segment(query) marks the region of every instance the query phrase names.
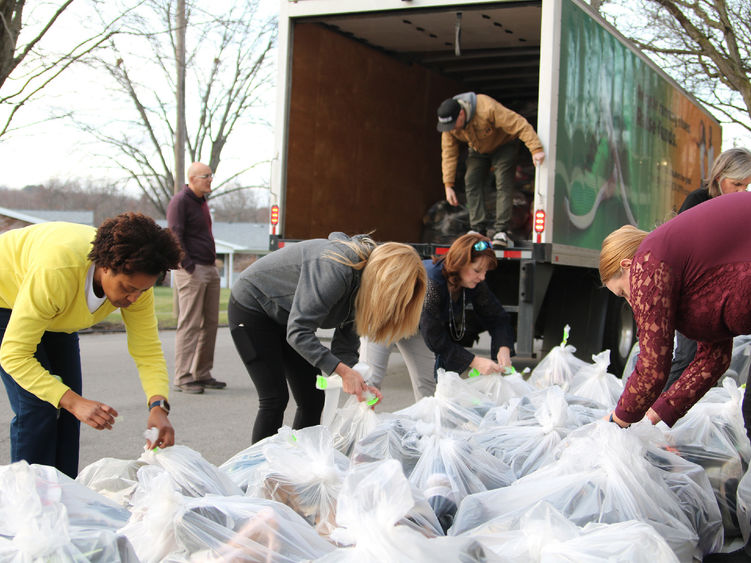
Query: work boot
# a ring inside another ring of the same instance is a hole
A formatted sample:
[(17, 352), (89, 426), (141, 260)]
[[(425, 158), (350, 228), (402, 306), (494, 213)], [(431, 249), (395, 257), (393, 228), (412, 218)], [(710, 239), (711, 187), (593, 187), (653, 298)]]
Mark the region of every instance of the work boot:
[(200, 384), (204, 389), (222, 389), (226, 388), (227, 384), (223, 382), (217, 380), (213, 378), (197, 381), (196, 383)]
[(200, 394), (204, 393), (204, 387), (200, 383), (196, 382), (187, 382), (189, 383), (173, 385), (175, 390), (189, 394)]

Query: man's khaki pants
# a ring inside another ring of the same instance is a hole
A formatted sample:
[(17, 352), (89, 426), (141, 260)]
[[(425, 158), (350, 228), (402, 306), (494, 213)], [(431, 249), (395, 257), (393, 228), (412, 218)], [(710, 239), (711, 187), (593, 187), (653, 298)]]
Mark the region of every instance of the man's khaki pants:
[(219, 311), (220, 289), (220, 279), (215, 265), (196, 265), (192, 274), (183, 269), (173, 271), (174, 283), (177, 290), (179, 311), (175, 341), (175, 364), (174, 381), (175, 385), (183, 385), (192, 381), (211, 380)]

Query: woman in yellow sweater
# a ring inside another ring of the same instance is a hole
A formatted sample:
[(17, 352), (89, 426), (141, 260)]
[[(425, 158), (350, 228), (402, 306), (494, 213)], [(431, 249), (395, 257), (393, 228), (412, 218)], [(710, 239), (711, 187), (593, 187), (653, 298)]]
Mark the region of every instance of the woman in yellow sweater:
[(98, 429), (110, 429), (115, 422), (116, 410), (107, 404), (82, 397), (81, 367), (77, 331), (100, 322), (116, 309), (121, 307), (130, 352), (136, 364), (149, 408), (147, 427), (158, 428), (158, 438), (150, 445), (164, 447), (174, 445), (174, 431), (168, 419), (168, 374), (157, 329), (152, 288), (163, 273), (178, 266), (180, 246), (169, 230), (160, 228), (152, 219), (140, 214), (126, 213), (104, 221), (99, 228), (60, 222), (39, 224), (0, 234), (0, 373), (15, 415), (11, 423), (11, 460), (50, 465), (75, 478), (78, 471), (80, 421)]

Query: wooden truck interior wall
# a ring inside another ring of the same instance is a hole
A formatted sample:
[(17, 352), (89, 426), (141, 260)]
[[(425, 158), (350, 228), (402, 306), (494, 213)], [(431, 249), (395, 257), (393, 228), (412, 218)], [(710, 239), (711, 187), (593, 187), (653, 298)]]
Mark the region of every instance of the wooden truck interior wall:
[(287, 163), (286, 209), (283, 232), (285, 237), (303, 239), (326, 236), (333, 228), (350, 234), (374, 231), (376, 240), (420, 241), (423, 215), (431, 205), (444, 197), (440, 167), (440, 135), (435, 129), (436, 109), (442, 100), (462, 90), (461, 85), (421, 66), (408, 64), (315, 23), (299, 23), (294, 27), (293, 66), (290, 106)]

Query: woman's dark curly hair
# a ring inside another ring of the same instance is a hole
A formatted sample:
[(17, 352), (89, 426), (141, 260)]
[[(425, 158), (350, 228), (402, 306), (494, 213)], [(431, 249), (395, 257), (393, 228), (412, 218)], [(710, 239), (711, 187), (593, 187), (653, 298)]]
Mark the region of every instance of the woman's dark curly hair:
[(159, 276), (178, 266), (182, 254), (178, 240), (170, 230), (159, 226), (149, 217), (143, 214), (129, 212), (104, 220), (97, 230), (92, 249), (87, 257), (97, 266), (109, 268), (115, 272), (130, 275), (137, 273)]

